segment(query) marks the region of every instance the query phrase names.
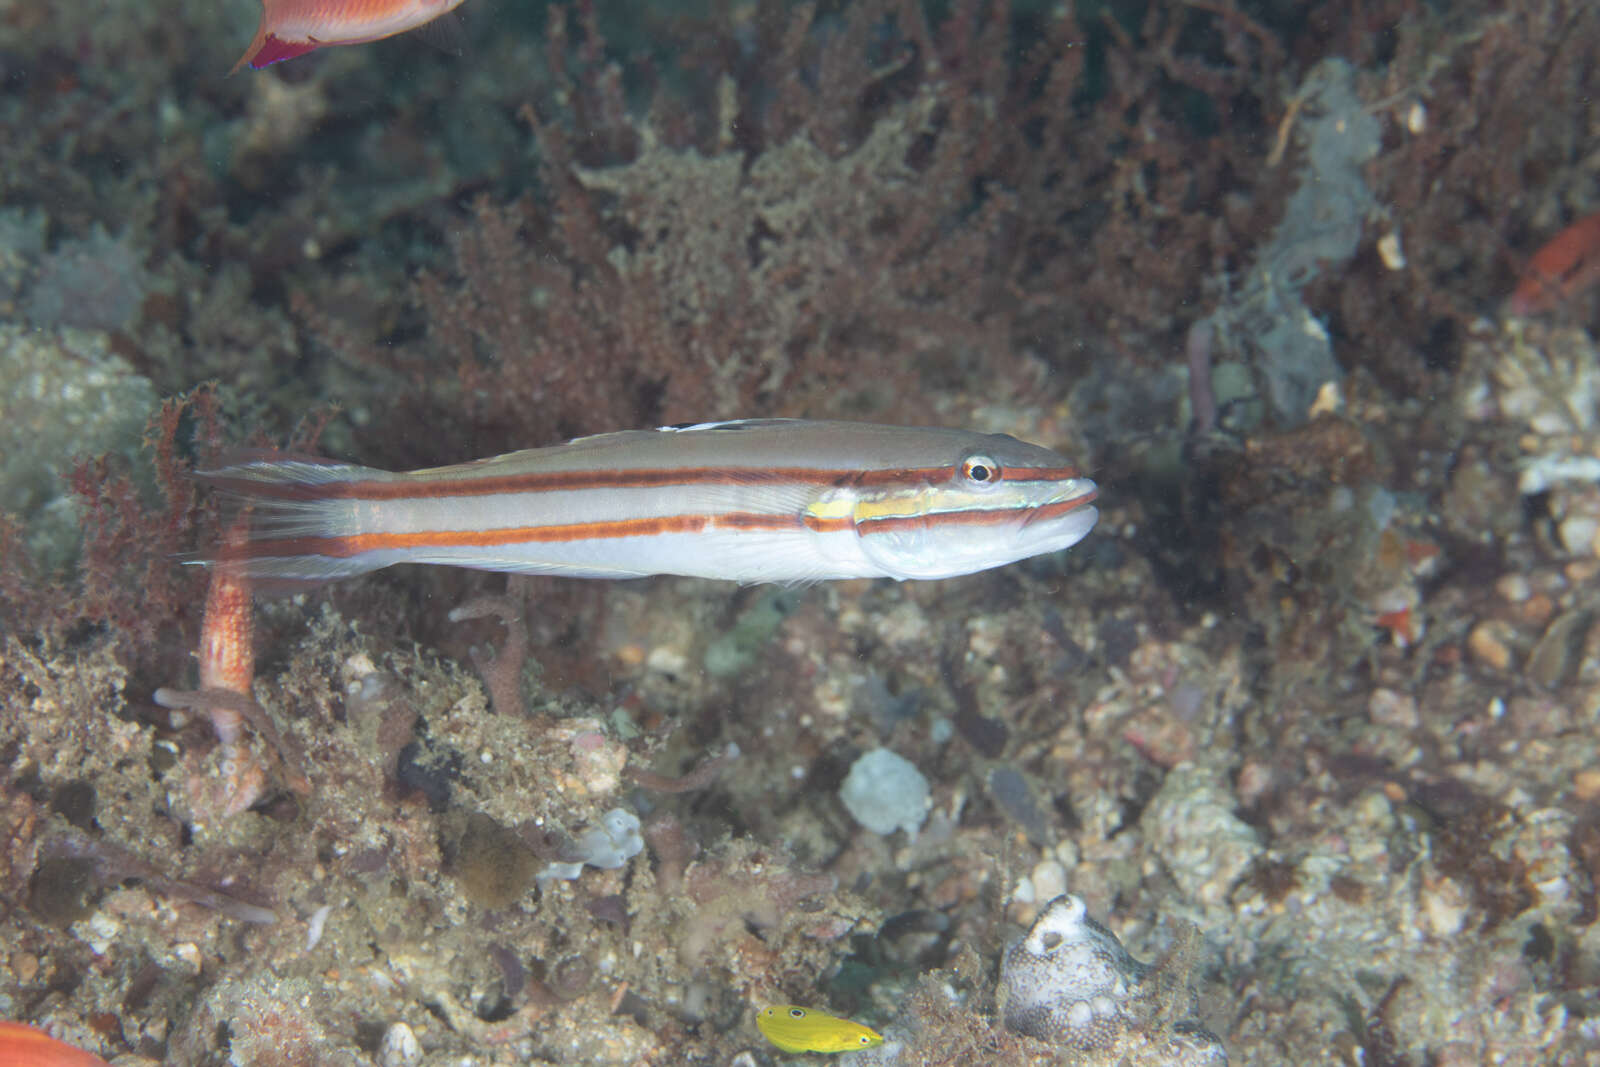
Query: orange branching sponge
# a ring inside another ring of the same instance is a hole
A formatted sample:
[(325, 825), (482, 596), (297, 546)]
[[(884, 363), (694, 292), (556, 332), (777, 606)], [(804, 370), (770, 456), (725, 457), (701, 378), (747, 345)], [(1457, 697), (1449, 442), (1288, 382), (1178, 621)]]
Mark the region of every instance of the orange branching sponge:
[[(251, 583), (247, 576), (224, 560), (216, 566), (209, 585), (199, 650), (200, 688), (218, 688), (249, 696), (254, 675), (254, 620)], [(224, 554), (242, 551), (247, 539), (247, 524), (241, 521), (234, 524), (225, 536)]]
[(258, 799), (264, 784), (263, 771), (238, 744), (243, 722), (251, 723), (279, 756), (286, 785), (304, 796), (312, 791), (297, 755), (263, 708), (253, 699), (254, 655), (253, 587), (246, 572), (231, 562), (244, 554), (249, 537), (249, 512), (239, 516), (224, 534), (220, 558), (214, 563), (205, 608), (198, 651), (200, 687), (196, 692), (161, 688), (154, 695), (155, 702), (169, 708), (205, 712), (228, 753), (230, 785), (227, 815), (246, 809)]

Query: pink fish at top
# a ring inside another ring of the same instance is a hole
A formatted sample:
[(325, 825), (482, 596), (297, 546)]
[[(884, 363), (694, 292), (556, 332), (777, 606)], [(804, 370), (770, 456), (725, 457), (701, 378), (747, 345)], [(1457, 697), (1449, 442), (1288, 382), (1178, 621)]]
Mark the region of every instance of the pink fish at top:
[(328, 46), (358, 44), (393, 36), (429, 23), (459, 6), (462, 0), (262, 0), (262, 19), (251, 44), (229, 73), (235, 73), (247, 64), (254, 70)]

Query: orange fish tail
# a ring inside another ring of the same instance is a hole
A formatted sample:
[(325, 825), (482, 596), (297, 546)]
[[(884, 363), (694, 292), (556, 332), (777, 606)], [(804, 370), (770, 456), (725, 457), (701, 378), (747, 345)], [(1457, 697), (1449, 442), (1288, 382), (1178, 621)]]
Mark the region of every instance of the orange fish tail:
[(106, 1062), (99, 1057), (55, 1039), (35, 1027), (20, 1023), (0, 1021), (0, 1062), (10, 1067), (107, 1067)]
[(262, 0), (262, 14), (255, 34), (245, 52), (233, 66), (228, 73), (230, 77), (235, 74), (249, 63), (261, 50), (266, 40), (269, 25), (270, 11), (268, 0)]
[(318, 43), (314, 41), (292, 41), (279, 37), (275, 32), (280, 22), (284, 0), (262, 0), (262, 16), (255, 35), (247, 49), (229, 72), (230, 76), (247, 65), (254, 69), (261, 69), (272, 64), (317, 50)]

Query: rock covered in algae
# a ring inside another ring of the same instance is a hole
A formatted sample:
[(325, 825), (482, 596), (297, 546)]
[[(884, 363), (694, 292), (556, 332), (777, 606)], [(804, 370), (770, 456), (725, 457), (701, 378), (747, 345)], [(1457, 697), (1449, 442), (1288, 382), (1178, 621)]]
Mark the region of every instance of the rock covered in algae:
[(1110, 1063), (1127, 1061), (1161, 1067), (1222, 1067), (1229, 1061), (1221, 1042), (1197, 1023), (1177, 1017), (1185, 1014), (1188, 976), (1199, 937), (1191, 927), (1181, 932), (1176, 946), (1164, 961), (1152, 967), (1135, 959), (1109, 930), (1088, 916), (1083, 899), (1068, 895), (1055, 898), (1042, 910), (1025, 937), (1009, 946), (1002, 957), (997, 1000), (1002, 1023), (1007, 1029), (1080, 1054), (1111, 1053)]
[(62, 566), (78, 545), (81, 520), (66, 481), (76, 459), (108, 452), (126, 457), (137, 454), (144, 425), (159, 403), (153, 384), (112, 351), (110, 335), (89, 330), (43, 330), (0, 319), (0, 380), (8, 385), (0, 399), (0, 509), (22, 518), (28, 526), (28, 540), (38, 562), (48, 570)]

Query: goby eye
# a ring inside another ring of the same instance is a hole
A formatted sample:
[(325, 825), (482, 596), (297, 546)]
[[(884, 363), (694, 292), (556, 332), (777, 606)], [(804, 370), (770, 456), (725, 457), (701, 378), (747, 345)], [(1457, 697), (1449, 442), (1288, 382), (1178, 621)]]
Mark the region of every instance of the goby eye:
[(1001, 469), (997, 462), (986, 456), (976, 455), (965, 459), (962, 464), (962, 474), (969, 482), (980, 485), (989, 485), (997, 483), (1001, 478)]

